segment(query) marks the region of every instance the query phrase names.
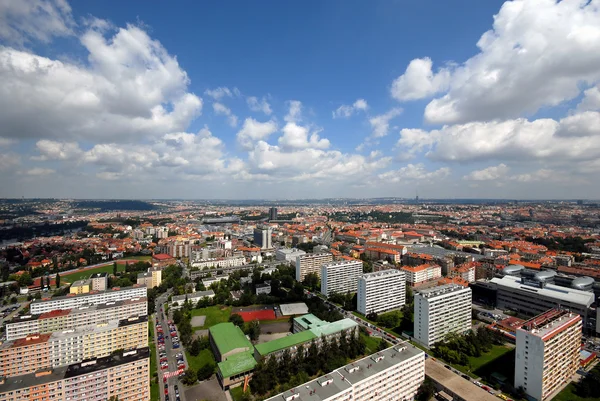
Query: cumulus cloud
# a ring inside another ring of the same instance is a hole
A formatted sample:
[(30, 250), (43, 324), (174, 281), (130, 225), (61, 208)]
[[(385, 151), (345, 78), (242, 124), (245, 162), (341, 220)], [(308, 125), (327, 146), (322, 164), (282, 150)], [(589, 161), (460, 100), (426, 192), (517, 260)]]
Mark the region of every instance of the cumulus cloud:
[(0, 38), (10, 43), (18, 45), (22, 45), (33, 40), (39, 41), (47, 43), (54, 37), (72, 35), (75, 24), (72, 15), (71, 8), (66, 0), (20, 0), (14, 1), (8, 0), (4, 0), (0, 2)]
[(267, 115), (271, 115), (272, 111), (270, 105), (264, 97), (260, 100), (256, 97), (251, 96), (246, 99), (247, 101), (248, 107), (249, 107), (251, 111), (258, 112), (262, 112)]
[(298, 122), (301, 120), (302, 108), (302, 103), (296, 100), (292, 100), (287, 102), (289, 107), (289, 110), (287, 114), (283, 119), (287, 122)]
[(88, 53), (89, 66), (84, 67), (39, 56), (26, 52), (0, 47), (0, 119), (4, 122), (0, 134), (5, 137), (22, 138), (52, 138), (89, 139), (99, 141), (124, 141), (133, 137), (142, 138), (157, 136), (167, 132), (183, 130), (201, 112), (202, 102), (199, 97), (186, 91), (189, 83), (187, 73), (180, 68), (175, 58), (169, 55), (159, 42), (152, 39), (139, 27), (129, 25), (120, 29), (110, 38), (105, 38), (101, 32), (90, 30), (81, 36), (81, 41)]
[(277, 125), (275, 121), (271, 120), (263, 123), (251, 118), (246, 118), (242, 128), (237, 134), (237, 141), (244, 149), (249, 150), (253, 148), (255, 143), (258, 141), (267, 139), (270, 135), (277, 131)]
[(310, 133), (307, 127), (297, 125), (296, 123), (290, 122), (283, 127), (283, 134), (279, 139), (279, 145), (285, 149), (304, 149), (308, 148), (317, 149), (327, 149), (330, 145), (330, 140), (320, 137), (317, 132)]
[(496, 166), (491, 166), (481, 170), (476, 170), (462, 177), (464, 180), (475, 181), (488, 181), (501, 179), (505, 177), (509, 170), (508, 166), (502, 163)]
[(339, 108), (332, 112), (333, 118), (348, 118), (358, 111), (365, 111), (369, 108), (366, 100), (362, 99), (358, 99), (351, 105), (343, 105), (339, 107)]
[(238, 122), (238, 117), (232, 113), (231, 109), (230, 109), (223, 104), (221, 103), (216, 102), (214, 103), (213, 104), (213, 111), (218, 115), (222, 115), (227, 116), (227, 120), (229, 125), (232, 127), (236, 127)]
[(437, 170), (432, 171), (428, 171), (422, 163), (417, 164), (409, 164), (397, 170), (388, 171), (378, 175), (380, 180), (387, 183), (395, 183), (409, 181), (425, 181), (429, 182), (439, 180), (445, 178), (450, 175), (451, 171), (448, 167), (443, 167)]
[(217, 87), (219, 88), (205, 90), (204, 94), (212, 98), (217, 101), (221, 100), (225, 97), (238, 97), (242, 95), (238, 88), (234, 87), (232, 90), (226, 87)]
[(426, 59), (415, 59), (409, 65), (406, 73), (392, 84), (392, 95), (399, 100), (424, 97), (441, 91), (444, 95), (431, 101), (425, 109), (425, 121), (436, 124), (448, 124), (514, 118), (534, 113), (542, 107), (555, 106), (579, 96), (582, 86), (595, 84), (600, 78), (600, 9), (595, 1), (516, 0), (505, 2), (494, 19), (493, 28), (482, 35), (477, 44), (479, 53), (449, 70), (443, 68), (434, 74), (431, 69), (431, 62)]
[(402, 112), (402, 108), (393, 108), (384, 114), (378, 115), (373, 117), (368, 120), (372, 128), (372, 132), (371, 136), (374, 138), (379, 138), (383, 137), (387, 135), (389, 131), (389, 124), (391, 120), (399, 116)]
[(20, 160), (21, 160), (20, 156), (14, 153), (0, 153), (0, 171), (5, 171), (10, 169), (20, 164)]
[(55, 173), (55, 170), (51, 169), (45, 168), (36, 167), (25, 171), (25, 174), (31, 176), (45, 176), (50, 175)]
[(596, 111), (600, 110), (600, 86), (595, 86), (584, 91), (584, 97), (580, 103), (577, 107), (578, 110), (585, 111)]
[(393, 81), (391, 89), (392, 97), (400, 101), (412, 100), (425, 98), (446, 90), (449, 84), (451, 76), (450, 69), (444, 68), (433, 74), (432, 67), (432, 60), (429, 58), (413, 59), (406, 69), (405, 73)]

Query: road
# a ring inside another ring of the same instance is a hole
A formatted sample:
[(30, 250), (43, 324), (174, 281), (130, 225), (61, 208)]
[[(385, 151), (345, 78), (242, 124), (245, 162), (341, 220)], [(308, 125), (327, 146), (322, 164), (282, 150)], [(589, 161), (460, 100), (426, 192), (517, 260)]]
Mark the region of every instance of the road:
[[(156, 323), (154, 321), (155, 340), (157, 352), (157, 366), (159, 381), (159, 391), (161, 395), (161, 400), (166, 400), (164, 390), (164, 373), (178, 371), (176, 354), (182, 353), (184, 358), (186, 369), (188, 365), (182, 346), (174, 350), (169, 330), (168, 320), (164, 313), (164, 306), (170, 293), (170, 290), (157, 298), (155, 302), (156, 308), (155, 314), (156, 320), (162, 327), (165, 340), (165, 351), (168, 363), (168, 369), (162, 370), (160, 364), (160, 353), (158, 341), (158, 335)], [(167, 379), (169, 401), (180, 400), (185, 401), (184, 392), (184, 387), (177, 376), (175, 376)], [(176, 397), (175, 385), (177, 385), (179, 390), (179, 398)]]

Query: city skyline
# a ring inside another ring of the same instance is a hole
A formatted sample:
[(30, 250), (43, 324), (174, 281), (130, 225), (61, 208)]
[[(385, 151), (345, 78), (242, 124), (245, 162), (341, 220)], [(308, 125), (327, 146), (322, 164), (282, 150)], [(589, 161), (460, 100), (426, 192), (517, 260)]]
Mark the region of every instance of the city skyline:
[(0, 131), (0, 197), (159, 199), (301, 199), (394, 197), (430, 199), (599, 199), (596, 175), (600, 169), (600, 40), (600, 9), (597, 2), (543, 0), (448, 4), (384, 2), (368, 3), (329, 2), (230, 4), (154, 4), (151, 8), (136, 2), (75, 3), (64, 0), (24, 1), (0, 4), (0, 116), (4, 123)]

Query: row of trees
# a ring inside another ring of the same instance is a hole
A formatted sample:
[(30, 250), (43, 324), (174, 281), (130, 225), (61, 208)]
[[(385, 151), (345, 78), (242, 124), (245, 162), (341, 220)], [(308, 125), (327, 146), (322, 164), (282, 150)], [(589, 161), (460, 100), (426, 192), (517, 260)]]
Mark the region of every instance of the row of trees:
[(279, 359), (273, 357), (260, 361), (256, 367), (251, 383), (252, 392), (262, 395), (272, 391), (277, 393), (309, 381), (312, 377), (322, 372), (329, 372), (342, 366), (351, 360), (365, 354), (366, 350), (365, 338), (357, 332), (348, 335), (343, 335), (338, 339), (327, 339), (323, 337), (320, 340), (321, 346), (314, 340), (308, 345), (301, 345), (297, 348), (296, 353), (292, 355), (289, 350), (285, 350)]
[(503, 336), (497, 332), (488, 330), (484, 327), (479, 327), (476, 332), (470, 331), (465, 335), (461, 335), (453, 333), (447, 335), (446, 339), (435, 344), (433, 351), (434, 355), (450, 363), (460, 364), (467, 367), (469, 363), (468, 357), (479, 357), (483, 353), (490, 351), (494, 344), (504, 344)]

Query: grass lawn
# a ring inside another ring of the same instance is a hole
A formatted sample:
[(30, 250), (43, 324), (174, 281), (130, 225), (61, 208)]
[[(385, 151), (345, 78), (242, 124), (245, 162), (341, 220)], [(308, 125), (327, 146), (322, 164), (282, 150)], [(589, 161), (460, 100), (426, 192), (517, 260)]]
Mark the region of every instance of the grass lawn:
[[(67, 282), (72, 283), (77, 280), (89, 278), (91, 274), (104, 272), (112, 274), (113, 270), (112, 262), (110, 265), (89, 269), (78, 272), (66, 275), (61, 275), (61, 282)], [(124, 271), (126, 265), (122, 264), (118, 264), (117, 267), (118, 271)]]
[(195, 357), (191, 355), (185, 350), (186, 357), (189, 367), (196, 371), (208, 363), (216, 363), (212, 351), (209, 349), (204, 349)]
[[(491, 351), (483, 354), (479, 357), (469, 357), (469, 361), (471, 366), (471, 371), (476, 371), (484, 366), (500, 357), (515, 349), (505, 346), (497, 345), (493, 345)], [(497, 366), (497, 363), (493, 364)]]
[(243, 392), (243, 385), (231, 389), (229, 390), (232, 397), (234, 401), (238, 401), (242, 400)]
[(195, 309), (192, 310), (192, 316), (207, 316), (203, 326), (197, 327), (192, 328), (194, 329), (205, 329), (210, 327), (218, 323), (227, 322), (231, 313), (231, 307), (219, 306), (212, 306), (207, 308)]
[(147, 255), (143, 255), (141, 256), (129, 256), (118, 260), (127, 260), (144, 261), (151, 261), (152, 257), (153, 256)]
[[(508, 382), (512, 384), (514, 381), (515, 353), (515, 349), (503, 346), (494, 346), (490, 352), (478, 358), (473, 358), (472, 367), (472, 372), (482, 378), (489, 383), (491, 383), (491, 374), (496, 372), (506, 377)], [(496, 356), (494, 360), (493, 357), (488, 357), (492, 354)], [(480, 365), (475, 367), (474, 363)]]
[(374, 337), (369, 336), (362, 334), (360, 335), (365, 338), (366, 346), (366, 353), (368, 354), (372, 354), (376, 352), (381, 341), (381, 339)]
[(150, 356), (150, 374), (151, 384), (150, 389), (151, 401), (159, 401), (160, 399), (158, 383), (153, 380), (153, 375), (157, 372), (156, 349), (154, 338), (154, 319), (149, 320), (149, 345), (151, 353)]

